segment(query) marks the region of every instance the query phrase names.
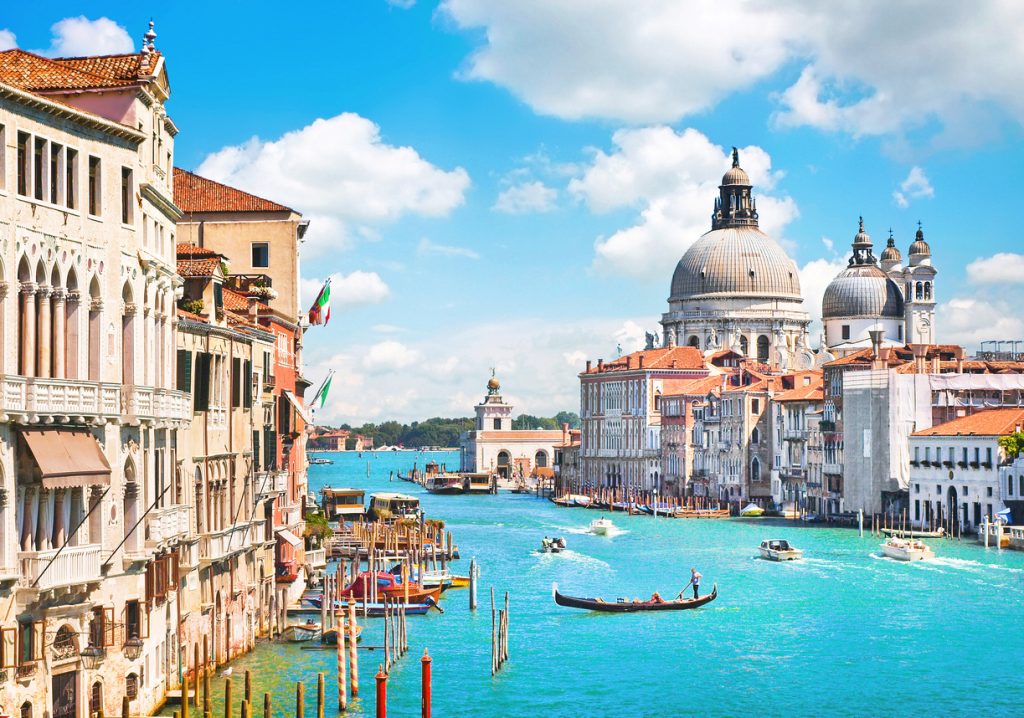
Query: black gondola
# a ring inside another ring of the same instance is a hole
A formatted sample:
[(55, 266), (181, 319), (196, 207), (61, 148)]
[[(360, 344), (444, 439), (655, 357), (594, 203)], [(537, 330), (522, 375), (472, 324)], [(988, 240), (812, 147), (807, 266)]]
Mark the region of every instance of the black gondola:
[(557, 589), (557, 585), (553, 586), (553, 594), (556, 604), (562, 606), (602, 612), (628, 613), (632, 612), (684, 610), (696, 608), (711, 602), (717, 598), (717, 584), (714, 584), (711, 593), (695, 599), (679, 599), (665, 600), (658, 597), (645, 601), (619, 599), (613, 602), (607, 602), (599, 598), (583, 598), (567, 596), (560, 594)]

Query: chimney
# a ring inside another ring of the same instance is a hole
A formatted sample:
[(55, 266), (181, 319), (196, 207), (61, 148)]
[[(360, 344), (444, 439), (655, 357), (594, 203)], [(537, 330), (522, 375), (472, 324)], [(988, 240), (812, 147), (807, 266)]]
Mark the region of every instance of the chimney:
[(963, 374), (964, 370), (964, 351), (962, 346), (956, 346), (954, 352), (956, 363), (956, 373)]
[(938, 374), (941, 372), (940, 365), (940, 360), (938, 352), (934, 352), (931, 363), (932, 367), (931, 374)]
[(627, 362), (627, 369), (631, 369), (632, 367), (632, 358), (631, 354), (626, 356)]
[(562, 443), (567, 445), (569, 442), (569, 423), (562, 423)]
[(249, 317), (254, 323), (259, 315), (259, 307), (258, 309), (259, 302), (258, 298), (249, 296), (247, 299), (248, 304), (247, 308)]
[(603, 359), (598, 359), (597, 366), (597, 371), (599, 372), (603, 371)]
[(592, 364), (591, 360), (587, 360), (586, 363), (586, 373), (590, 373), (591, 372)]
[(644, 355), (640, 353), (638, 360), (639, 364), (639, 368), (642, 369), (644, 368)]
[(915, 373), (921, 374), (925, 374), (925, 357), (927, 349), (927, 346), (922, 344), (912, 344), (910, 345), (915, 361)]
[(677, 360), (675, 359), (674, 358), (671, 362), (671, 368), (675, 369), (676, 367), (677, 369)]
[(884, 331), (879, 329), (873, 329), (868, 331), (872, 346), (872, 369), (878, 369), (882, 368), (882, 363), (880, 357), (880, 348)]

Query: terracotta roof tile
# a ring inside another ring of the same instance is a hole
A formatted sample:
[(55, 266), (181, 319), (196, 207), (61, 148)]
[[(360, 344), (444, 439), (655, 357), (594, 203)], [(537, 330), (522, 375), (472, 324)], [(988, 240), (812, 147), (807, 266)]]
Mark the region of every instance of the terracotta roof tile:
[(778, 402), (801, 401), (822, 401), (824, 398), (823, 386), (820, 381), (807, 386), (800, 386), (783, 392), (774, 396), (773, 399)]
[(221, 261), (218, 257), (205, 259), (179, 259), (177, 262), (177, 273), (182, 277), (209, 277), (213, 276)]
[(212, 257), (220, 257), (224, 256), (211, 249), (188, 243), (178, 243), (176, 246), (176, 253), (179, 259), (183, 257), (194, 259)]
[(141, 54), (72, 58), (47, 58), (19, 49), (0, 52), (0, 82), (33, 92), (62, 91), (124, 87), (137, 84), (143, 76), (140, 72)]
[[(249, 309), (248, 296), (242, 293), (233, 290), (225, 286), (222, 291), (224, 306), (227, 310), (247, 313)], [(263, 311), (269, 308), (261, 302), (257, 302)]]
[[(643, 369), (707, 369), (703, 354), (697, 349), (692, 346), (653, 349), (635, 352), (604, 363), (600, 371), (604, 372), (613, 371), (630, 371), (640, 369), (640, 362), (643, 361)], [(582, 373), (598, 373), (597, 365), (593, 364), (589, 372)]]
[(1011, 434), (1024, 428), (1024, 408), (1012, 407), (985, 410), (941, 424), (915, 432), (912, 436), (955, 436), (960, 435), (1001, 436)]
[(671, 379), (664, 380), (662, 385), (663, 389), (662, 397), (671, 396), (705, 396), (714, 389), (721, 385), (722, 377), (719, 375), (695, 379), (689, 379), (685, 380)]
[(217, 182), (176, 167), (174, 171), (174, 200), (176, 205), (185, 212), (289, 212), (294, 211), (285, 206), (229, 186)]
[(206, 318), (200, 315), (178, 308), (177, 311), (177, 315), (179, 318), (183, 318), (198, 322), (207, 322)]

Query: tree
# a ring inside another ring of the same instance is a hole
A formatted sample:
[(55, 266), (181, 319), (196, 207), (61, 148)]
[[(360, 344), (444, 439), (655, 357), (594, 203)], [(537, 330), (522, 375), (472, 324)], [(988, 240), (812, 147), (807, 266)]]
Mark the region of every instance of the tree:
[(576, 429), (580, 428), (581, 421), (579, 416), (576, 412), (560, 411), (554, 417), (559, 427), (563, 424), (568, 424), (571, 429)]
[(998, 444), (1004, 451), (1008, 459), (1012, 460), (1018, 457), (1024, 450), (1024, 431), (1012, 433), (998, 438)]

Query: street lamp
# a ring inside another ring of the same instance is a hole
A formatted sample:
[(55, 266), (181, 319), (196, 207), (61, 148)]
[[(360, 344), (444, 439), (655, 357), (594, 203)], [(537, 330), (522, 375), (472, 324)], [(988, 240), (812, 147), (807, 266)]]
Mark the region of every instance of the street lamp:
[(80, 653), (80, 657), (84, 668), (90, 670), (97, 668), (104, 655), (103, 649), (97, 648), (91, 641)]
[(141, 654), (143, 647), (143, 642), (138, 636), (134, 635), (128, 639), (124, 645), (124, 655), (130, 660), (136, 660)]

